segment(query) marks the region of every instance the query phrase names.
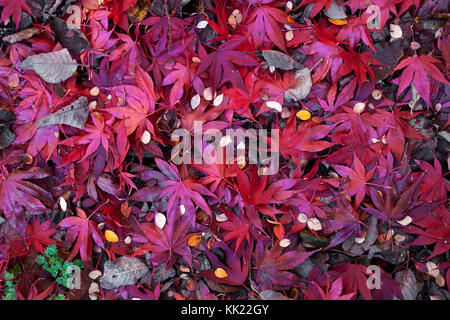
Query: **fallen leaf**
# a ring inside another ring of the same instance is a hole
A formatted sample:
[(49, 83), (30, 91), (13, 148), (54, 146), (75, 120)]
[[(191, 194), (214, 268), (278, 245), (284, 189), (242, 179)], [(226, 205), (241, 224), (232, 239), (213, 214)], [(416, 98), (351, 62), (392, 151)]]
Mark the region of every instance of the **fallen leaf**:
[(78, 64), (70, 55), (69, 51), (65, 48), (58, 51), (43, 53), (27, 57), (20, 66), (21, 69), (26, 70), (33, 70), (45, 81), (52, 84), (56, 84), (66, 80), (74, 74), (78, 66)]
[(82, 96), (75, 101), (69, 105), (63, 108), (52, 114), (41, 119), (37, 122), (36, 127), (39, 128), (57, 124), (62, 124), (69, 125), (76, 128), (83, 129), (85, 126), (87, 119), (89, 115), (89, 111), (87, 105), (88, 101), (86, 97)]

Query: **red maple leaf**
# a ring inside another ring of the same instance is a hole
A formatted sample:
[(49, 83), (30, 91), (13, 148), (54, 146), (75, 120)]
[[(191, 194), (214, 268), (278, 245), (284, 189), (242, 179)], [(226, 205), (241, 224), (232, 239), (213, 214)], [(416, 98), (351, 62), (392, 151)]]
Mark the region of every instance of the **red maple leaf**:
[(276, 8), (262, 5), (259, 4), (259, 6), (255, 7), (248, 19), (249, 25), (249, 31), (255, 42), (256, 46), (260, 46), (268, 40), (284, 51), (286, 51), (285, 38), (281, 30), (280, 24), (294, 25), (287, 18), (288, 16), (282, 11)]
[(423, 55), (419, 56), (415, 55), (415, 56), (406, 58), (398, 64), (394, 70), (400, 70), (406, 68), (402, 73), (399, 83), (399, 87), (397, 93), (397, 97), (413, 82), (416, 89), (419, 94), (429, 106), (430, 102), (430, 83), (428, 76), (435, 80), (450, 86), (450, 82), (448, 82), (437, 67), (432, 63), (441, 63), (437, 59), (427, 55)]
[(369, 288), (367, 284), (367, 279), (366, 275), (368, 275), (366, 266), (359, 264), (355, 264), (345, 263), (334, 268), (333, 271), (339, 271), (344, 283), (344, 293), (349, 294), (359, 291), (365, 300), (371, 300), (371, 293)]
[(348, 48), (348, 51), (343, 51), (336, 55), (344, 60), (338, 71), (336, 75), (337, 78), (347, 75), (353, 71), (357, 80), (359, 88), (361, 87), (363, 83), (367, 80), (367, 73), (370, 79), (374, 79), (375, 74), (373, 69), (370, 65), (381, 65), (383, 64), (371, 56), (371, 52), (367, 51), (362, 53), (355, 52), (352, 48)]
[(39, 253), (43, 254), (43, 245), (48, 246), (55, 243), (55, 239), (50, 238), (59, 231), (55, 228), (52, 228), (50, 224), (51, 224), (51, 220), (48, 220), (41, 224), (40, 223), (39, 218), (37, 218), (27, 225), (27, 230), (29, 237), (27, 240), (28, 245), (33, 244), (33, 245)]
[[(327, 285), (325, 291), (314, 281), (311, 282), (315, 287), (319, 294), (314, 296), (308, 295), (306, 299), (319, 300), (351, 300), (356, 293), (351, 293), (342, 295), (343, 286), (343, 282), (342, 277), (338, 277), (331, 285), (330, 288), (329, 278), (327, 278)], [(310, 291), (314, 292), (313, 290)]]
[(108, 112), (118, 118), (124, 120), (127, 135), (131, 135), (132, 133), (136, 131), (136, 136), (140, 138), (145, 130), (148, 130), (154, 137), (154, 130), (153, 125), (148, 118), (149, 114), (149, 105), (142, 103), (142, 100), (133, 99), (129, 98), (127, 102), (127, 106), (104, 109)]
[(134, 73), (138, 65), (145, 69), (148, 65), (148, 61), (142, 47), (140, 43), (135, 41), (129, 36), (125, 34), (119, 33), (117, 35), (119, 39), (122, 43), (111, 51), (109, 56), (109, 60), (113, 61), (110, 69), (115, 69), (117, 65), (126, 65), (128, 70)]
[(181, 98), (185, 92), (188, 93), (192, 85), (193, 85), (197, 88), (203, 87), (203, 84), (200, 79), (196, 75), (195, 69), (195, 65), (191, 64), (186, 66), (183, 64), (177, 62), (172, 70), (163, 80), (161, 85), (165, 86), (173, 84), (170, 94), (170, 104), (175, 105)]
[(84, 154), (79, 152), (75, 147), (72, 152), (70, 157), (69, 155), (71, 161), (82, 160), (86, 159), (99, 149), (100, 146), (102, 146), (107, 155), (109, 150), (110, 142), (114, 140), (113, 134), (110, 127), (106, 125), (103, 116), (96, 117), (94, 114), (90, 114), (93, 121), (93, 125), (87, 124), (83, 130), (87, 133), (84, 135), (74, 136), (70, 138), (64, 140), (59, 143), (62, 145), (67, 145), (73, 147), (81, 145), (87, 145)]
[(325, 7), (326, 11), (329, 8), (333, 1), (334, 0), (303, 0), (297, 8), (295, 8), (295, 10), (300, 7), (303, 6), (305, 6), (309, 4), (314, 3), (313, 9), (311, 10), (310, 17), (312, 18), (315, 16)]
[(255, 121), (256, 122), (252, 113), (251, 106), (258, 102), (262, 102), (260, 90), (263, 84), (263, 82), (259, 80), (256, 74), (252, 72), (248, 72), (244, 79), (246, 91), (240, 88), (233, 86), (223, 92), (230, 100), (224, 109), (230, 109), (242, 116), (245, 116)]
[[(436, 256), (444, 253), (450, 250), (450, 228), (448, 227), (450, 224), (450, 215), (448, 211), (445, 207), (442, 206), (434, 211), (435, 214), (427, 214), (422, 218), (417, 220), (413, 219), (412, 225), (409, 225), (405, 228), (401, 228), (405, 231), (409, 233), (419, 234), (419, 237), (408, 245), (417, 245), (419, 246), (435, 244), (432, 254), (426, 259), (430, 259)], [(414, 225), (421, 227), (422, 228), (415, 227)], [(420, 228), (426, 229), (424, 231)]]
[(404, 120), (409, 120), (417, 116), (419, 114), (401, 110), (401, 108), (397, 108), (392, 112), (380, 109), (377, 109), (377, 112), (366, 118), (367, 123), (376, 128), (383, 128), (386, 132), (386, 140), (388, 149), (399, 159), (401, 159), (405, 148), (406, 138), (428, 140), (412, 127), (409, 122)]
[(227, 39), (229, 35), (228, 30), (228, 26), (226, 12), (226, 1), (221, 1), (216, 4), (216, 8), (207, 8), (207, 9), (216, 14), (217, 19), (217, 23), (212, 20), (208, 19), (209, 18), (205, 15), (204, 17), (206, 21), (208, 21), (209, 26), (219, 35), (216, 39), (221, 40), (225, 40)]
[(255, 206), (256, 209), (262, 213), (268, 215), (273, 215), (280, 212), (279, 210), (269, 205), (271, 204), (282, 203), (298, 192), (290, 189), (297, 183), (294, 179), (281, 179), (274, 182), (267, 186), (268, 179), (267, 175), (258, 176), (257, 167), (253, 166), (250, 172), (250, 179), (245, 172), (238, 170), (236, 172), (237, 184), (236, 186), (245, 203)]
[(353, 169), (345, 166), (339, 165), (334, 165), (333, 168), (343, 177), (347, 177), (348, 181), (345, 188), (349, 196), (356, 195), (355, 206), (359, 206), (365, 196), (367, 188), (366, 187), (367, 182), (373, 177), (374, 169), (369, 170), (367, 174), (364, 166), (361, 162), (359, 158), (354, 154)]
[(31, 179), (41, 179), (50, 175), (44, 169), (34, 168), (25, 171), (17, 170), (13, 170), (9, 174), (5, 167), (2, 167), (2, 176), (0, 180), (0, 201), (3, 212), (10, 222), (13, 227), (17, 229), (18, 232), (23, 233), (26, 223), (24, 219), (24, 214), (23, 207), (33, 212), (41, 211), (46, 209), (45, 203), (49, 204), (52, 198), (51, 194), (40, 186), (28, 180)]
[(293, 273), (289, 271), (303, 262), (314, 253), (318, 250), (304, 252), (297, 250), (288, 251), (279, 245), (279, 241), (276, 241), (271, 249), (265, 249), (262, 241), (257, 243), (254, 254), (254, 260), (253, 267), (255, 275), (255, 281), (261, 285), (261, 290), (291, 287), (298, 284), (299, 278)]
[(210, 164), (192, 164), (191, 166), (195, 169), (205, 174), (206, 176), (199, 179), (199, 183), (205, 185), (209, 185), (209, 190), (215, 193), (218, 199), (222, 199), (224, 197), (226, 188), (229, 185), (233, 185), (229, 179), (236, 176), (236, 171), (238, 167), (234, 165), (229, 165), (225, 164), (225, 152), (222, 153), (223, 158), (222, 161), (214, 161)]
[[(214, 274), (214, 270), (210, 269), (201, 273), (202, 275), (211, 280), (217, 282), (232, 285), (241, 285), (246, 281), (249, 271), (249, 264), (253, 249), (253, 242), (247, 245), (243, 246), (235, 252), (223, 241), (215, 242), (211, 250), (204, 250), (207, 256), (214, 268), (221, 268), (226, 271), (227, 276), (224, 278), (219, 278)], [(212, 249), (218, 249), (222, 251), (224, 255), (224, 259), (219, 259), (212, 251)]]
[(168, 198), (166, 210), (169, 216), (174, 215), (180, 212), (180, 206), (183, 205), (187, 216), (194, 218), (196, 211), (194, 204), (198, 206), (208, 214), (211, 215), (211, 211), (202, 195), (204, 195), (215, 198), (215, 195), (192, 177), (188, 177), (188, 173), (185, 165), (180, 173), (175, 165), (166, 162), (158, 158), (154, 159), (161, 173), (151, 170), (146, 171), (160, 181), (158, 186), (143, 187), (133, 195), (131, 199), (139, 201), (155, 201), (162, 198)]
[(420, 199), (424, 201), (442, 201), (447, 199), (447, 192), (450, 191), (450, 183), (446, 180), (442, 174), (442, 167), (438, 159), (434, 155), (434, 161), (433, 165), (429, 164), (428, 162), (424, 161), (420, 164), (420, 168), (425, 172), (421, 186), (420, 191)]
[[(297, 127), (295, 114), (293, 112), (284, 129), (279, 132), (279, 151), (284, 157), (293, 156), (298, 156), (300, 152), (318, 152), (333, 146), (333, 144), (327, 141), (319, 140), (327, 136), (329, 132), (333, 129), (333, 125), (317, 125), (311, 122), (306, 122)], [(279, 124), (275, 122), (274, 127), (276, 129), (280, 129)]]
[(33, 15), (32, 14), (31, 10), (26, 2), (26, 0), (0, 0), (0, 6), (4, 6), (0, 20), (0, 22), (1, 22), (5, 21), (8, 17), (12, 17), (15, 22), (16, 26), (16, 30), (17, 29), (19, 25), (22, 18), (22, 10), (26, 12), (31, 15)]
[(337, 35), (337, 40), (339, 41), (348, 40), (350, 47), (354, 49), (357, 44), (359, 44), (360, 40), (361, 40), (375, 52), (376, 51), (373, 44), (365, 19), (361, 17), (356, 17), (354, 18), (348, 19), (348, 23), (340, 29)]
[(246, 240), (250, 242), (251, 232), (253, 222), (249, 220), (245, 213), (242, 210), (240, 217), (227, 210), (222, 210), (226, 216), (228, 220), (220, 223), (219, 226), (224, 229), (228, 231), (223, 238), (223, 241), (228, 241), (232, 239), (236, 239), (236, 250), (239, 248), (244, 239), (248, 239)]
[(70, 228), (66, 234), (66, 240), (74, 241), (76, 237), (76, 242), (68, 259), (70, 260), (74, 258), (79, 251), (79, 253), (83, 262), (87, 263), (91, 257), (92, 251), (92, 238), (97, 245), (103, 248), (103, 243), (106, 241), (103, 235), (98, 228), (97, 223), (90, 219), (82, 209), (76, 207), (77, 216), (71, 216), (64, 219), (57, 226)]
[(190, 261), (190, 250), (188, 244), (190, 223), (189, 219), (176, 219), (175, 216), (169, 216), (166, 223), (162, 229), (153, 223), (145, 223), (139, 224), (140, 229), (144, 237), (136, 238), (136, 241), (142, 243), (135, 251), (133, 255), (142, 255), (148, 252), (152, 252), (152, 261), (158, 263), (166, 263), (169, 268), (177, 259), (177, 255), (184, 257), (186, 261)]
[(244, 84), (239, 72), (234, 65), (247, 66), (256, 66), (259, 64), (252, 57), (245, 53), (235, 50), (246, 38), (239, 39), (235, 39), (229, 40), (223, 44), (215, 51), (207, 55), (202, 61), (197, 70), (197, 75), (209, 68), (210, 74), (210, 79), (212, 83), (212, 87), (213, 93), (218, 88), (222, 81), (227, 80), (231, 81), (236, 87), (242, 88), (246, 91)]
[(19, 289), (16, 291), (18, 299), (19, 300), (46, 300), (46, 299), (50, 294), (53, 290), (56, 284), (56, 280), (46, 289), (39, 293), (37, 287), (37, 283), (42, 279), (38, 279), (33, 283), (32, 284), (27, 295), (27, 296), (22, 295), (22, 294)]

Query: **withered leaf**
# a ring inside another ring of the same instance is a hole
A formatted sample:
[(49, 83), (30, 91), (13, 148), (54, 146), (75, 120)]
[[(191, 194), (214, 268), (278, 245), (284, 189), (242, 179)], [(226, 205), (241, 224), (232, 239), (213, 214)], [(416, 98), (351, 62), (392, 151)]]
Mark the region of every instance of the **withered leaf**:
[(130, 257), (122, 256), (115, 261), (109, 261), (105, 262), (104, 267), (103, 276), (99, 279), (99, 283), (102, 288), (107, 289), (112, 289), (127, 285), (133, 285), (146, 274), (149, 268), (146, 264), (139, 259), (135, 257)]
[(45, 81), (52, 84), (56, 84), (66, 80), (74, 74), (78, 66), (77, 62), (72, 58), (68, 50), (65, 48), (58, 51), (47, 53), (43, 53), (31, 56), (25, 59), (20, 66), (21, 69), (26, 70), (33, 70)]
[(3, 41), (8, 42), (12, 44), (24, 40), (28, 39), (40, 33), (40, 30), (37, 28), (31, 27), (33, 28), (29, 28), (25, 29), (13, 34), (5, 36), (2, 39)]
[(131, 23), (138, 23), (142, 21), (146, 16), (149, 9), (149, 3), (151, 2), (144, 0), (138, 0), (133, 6), (126, 11), (126, 13)]
[(298, 79), (296, 83), (287, 90), (284, 94), (284, 103), (289, 103), (293, 101), (305, 99), (310, 93), (312, 87), (311, 70), (305, 67), (296, 71), (295, 76)]
[(389, 77), (393, 73), (395, 68), (398, 63), (399, 59), (403, 56), (403, 50), (401, 46), (402, 41), (395, 41), (390, 44), (385, 42), (381, 43), (376, 43), (374, 46), (376, 50), (376, 53), (374, 53), (370, 56), (376, 59), (385, 65), (372, 65), (375, 75), (375, 80), (383, 80)]
[(259, 293), (261, 298), (264, 300), (289, 300), (289, 298), (282, 294), (273, 290), (264, 290)]
[(347, 15), (345, 11), (345, 6), (338, 5), (335, 0), (333, 0), (333, 1), (326, 11), (325, 14), (328, 18), (335, 19), (335, 20), (346, 19), (347, 17)]
[(39, 128), (57, 124), (64, 124), (81, 129), (83, 129), (86, 123), (89, 114), (87, 105), (88, 101), (87, 97), (82, 96), (75, 101), (69, 105), (46, 117), (41, 119), (37, 122), (36, 127)]
[(401, 292), (403, 296), (404, 300), (416, 300), (416, 298), (422, 286), (418, 283), (414, 274), (410, 269), (408, 269), (405, 277), (405, 271), (400, 271), (395, 274), (395, 280), (396, 280), (402, 284), (401, 288)]
[(68, 27), (67, 22), (61, 19), (57, 18), (53, 18), (50, 22), (51, 29), (55, 34), (57, 40), (61, 43), (63, 47), (68, 49), (71, 54), (78, 56), (85, 50), (90, 46), (89, 42), (83, 32), (77, 29)]
[(291, 57), (289, 55), (273, 50), (264, 50), (263, 49), (262, 54), (268, 65), (277, 68), (284, 70), (291, 70), (300, 66), (300, 64)]
[(4, 124), (13, 122), (16, 119), (14, 113), (4, 108), (0, 108), (0, 123)]
[(176, 128), (179, 121), (175, 112), (171, 110), (165, 110), (158, 119), (156, 125), (159, 130), (165, 132), (170, 132), (174, 130)]
[(16, 139), (16, 135), (11, 131), (9, 125), (0, 124), (0, 150), (3, 149), (4, 149), (11, 145), (14, 140)]

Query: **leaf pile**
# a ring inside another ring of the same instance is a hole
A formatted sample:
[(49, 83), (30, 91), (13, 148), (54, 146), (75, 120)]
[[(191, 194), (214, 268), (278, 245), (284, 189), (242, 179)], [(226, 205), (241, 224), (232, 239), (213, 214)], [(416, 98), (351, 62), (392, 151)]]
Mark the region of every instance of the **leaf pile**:
[[(450, 48), (448, 1), (408, 0), (338, 0), (114, 1), (78, 1), (0, 0), (0, 295), (6, 299), (220, 299), (338, 300), (375, 299), (423, 299), (444, 300), (449, 298), (450, 266), (449, 164)], [(63, 267), (82, 260), (81, 287), (70, 289), (54, 279)], [(227, 129), (240, 130), (267, 142), (267, 148), (259, 144), (257, 155), (233, 140)], [(34, 262), (49, 245), (56, 251), (39, 265)], [(220, 151), (235, 146), (232, 161), (223, 161)], [(69, 6), (80, 6), (80, 21), (66, 13)], [(202, 122), (203, 141), (195, 141), (198, 121)], [(270, 172), (267, 159), (271, 153), (278, 164)], [(196, 152), (204, 155), (203, 162), (189, 161)], [(190, 142), (191, 153), (181, 148)], [(381, 15), (373, 15), (375, 6)]]

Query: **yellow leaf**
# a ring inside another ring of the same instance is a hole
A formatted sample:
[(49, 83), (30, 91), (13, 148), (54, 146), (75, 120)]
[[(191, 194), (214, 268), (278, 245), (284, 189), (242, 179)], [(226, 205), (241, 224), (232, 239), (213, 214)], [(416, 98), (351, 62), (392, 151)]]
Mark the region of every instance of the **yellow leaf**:
[(307, 110), (303, 110), (305, 109), (298, 111), (296, 114), (296, 116), (300, 119), (305, 121), (310, 119), (311, 117), (311, 113)]
[(334, 19), (328, 18), (328, 19), (332, 24), (340, 26), (342, 25), (346, 25), (347, 23), (347, 19)]
[(116, 233), (115, 233), (111, 230), (106, 230), (104, 234), (105, 235), (105, 239), (110, 242), (118, 242), (119, 240), (119, 239)]
[(202, 239), (202, 236), (200, 235), (194, 235), (190, 237), (188, 241), (188, 245), (191, 247), (195, 247), (198, 246)]
[(229, 275), (227, 273), (224, 269), (219, 267), (220, 268), (217, 268), (214, 272), (215, 276), (218, 278), (225, 278)]

